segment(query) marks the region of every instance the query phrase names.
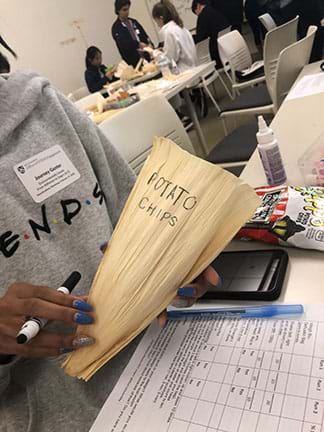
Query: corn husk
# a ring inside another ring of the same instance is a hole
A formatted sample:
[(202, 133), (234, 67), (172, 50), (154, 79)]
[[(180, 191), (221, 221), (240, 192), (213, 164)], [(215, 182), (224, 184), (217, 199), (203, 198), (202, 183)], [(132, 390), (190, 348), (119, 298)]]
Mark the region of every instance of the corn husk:
[[(127, 64), (125, 61), (121, 61), (117, 66), (117, 69), (114, 75), (116, 77), (126, 81), (139, 77), (143, 76), (143, 73), (136, 69), (132, 66)], [(142, 62), (141, 60), (141, 63), (138, 63), (139, 66), (141, 66)]]
[(144, 74), (148, 74), (153, 73), (158, 71), (158, 67), (156, 63), (152, 62), (143, 64), (142, 71)]
[(67, 374), (87, 380), (101, 367), (124, 347), (154, 320), (172, 301), (178, 288), (189, 283), (202, 272), (223, 249), (239, 229), (253, 214), (260, 202), (253, 189), (239, 179), (215, 165), (209, 163), (186, 152), (166, 138), (156, 138), (152, 152), (142, 169), (122, 213), (91, 287), (89, 301), (94, 307), (95, 324), (88, 326), (80, 326), (76, 332), (95, 337), (96, 343), (92, 346), (72, 353), (63, 364)]

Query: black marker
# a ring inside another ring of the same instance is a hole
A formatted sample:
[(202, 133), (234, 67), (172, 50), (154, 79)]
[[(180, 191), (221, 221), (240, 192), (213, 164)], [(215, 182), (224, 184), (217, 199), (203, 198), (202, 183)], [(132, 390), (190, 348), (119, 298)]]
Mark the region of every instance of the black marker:
[[(34, 317), (30, 317), (21, 328), (16, 338), (17, 344), (23, 344), (28, 342), (39, 333), (39, 332), (46, 324), (48, 320), (42, 318)], [(81, 274), (75, 270), (68, 278), (68, 279), (56, 290), (64, 294), (70, 294), (75, 287), (81, 279)]]

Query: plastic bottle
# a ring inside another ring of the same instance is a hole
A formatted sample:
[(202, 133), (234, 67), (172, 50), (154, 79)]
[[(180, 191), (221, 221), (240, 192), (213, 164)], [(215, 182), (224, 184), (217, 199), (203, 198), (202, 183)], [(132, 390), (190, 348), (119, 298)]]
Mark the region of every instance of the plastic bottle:
[(283, 164), (278, 143), (274, 136), (272, 129), (268, 127), (263, 117), (259, 115), (258, 120), (259, 130), (256, 136), (258, 143), (258, 149), (259, 153), (263, 166), (267, 179), (269, 185), (279, 185), (285, 183), (287, 179), (286, 173)]

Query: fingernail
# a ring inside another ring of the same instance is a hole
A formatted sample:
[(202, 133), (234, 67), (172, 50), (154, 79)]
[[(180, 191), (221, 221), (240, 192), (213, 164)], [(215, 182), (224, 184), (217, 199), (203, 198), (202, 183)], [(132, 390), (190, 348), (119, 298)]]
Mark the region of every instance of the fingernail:
[(177, 295), (181, 297), (195, 297), (196, 293), (196, 289), (192, 287), (181, 287), (183, 288), (179, 288), (177, 292)]
[(73, 301), (73, 307), (77, 309), (82, 311), (89, 312), (92, 310), (92, 306), (88, 303), (82, 300), (78, 299)]
[(183, 308), (188, 307), (188, 301), (185, 299), (176, 299), (170, 304), (173, 306), (177, 308)]
[(72, 345), (75, 347), (85, 347), (94, 344), (95, 340), (94, 338), (87, 336), (83, 335), (79, 335), (81, 336), (78, 336), (73, 340)]
[(223, 284), (222, 278), (219, 276), (219, 278), (218, 282), (216, 286), (218, 287), (216, 288), (222, 288)]
[(73, 348), (61, 348), (60, 351), (61, 354), (69, 353), (75, 351), (75, 349)]
[(93, 318), (91, 316), (81, 313), (76, 313), (74, 316), (74, 321), (79, 324), (92, 324), (93, 322)]

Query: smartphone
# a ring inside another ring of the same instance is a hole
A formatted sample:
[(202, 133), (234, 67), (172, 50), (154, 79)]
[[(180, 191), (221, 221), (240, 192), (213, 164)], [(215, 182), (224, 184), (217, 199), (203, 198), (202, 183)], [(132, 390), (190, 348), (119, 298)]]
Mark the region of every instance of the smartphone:
[(287, 252), (281, 249), (276, 249), (272, 250), (245, 251), (233, 252), (227, 252), (221, 253), (217, 259), (210, 264), (218, 273), (222, 278), (222, 287), (211, 287), (204, 296), (203, 299), (223, 299), (271, 301), (277, 299), (280, 295), (284, 280), (288, 263), (288, 256)]

